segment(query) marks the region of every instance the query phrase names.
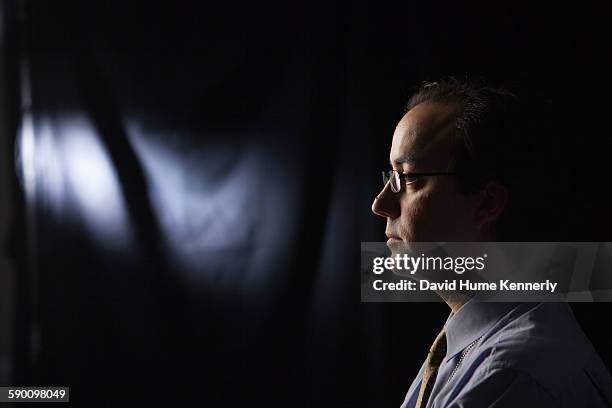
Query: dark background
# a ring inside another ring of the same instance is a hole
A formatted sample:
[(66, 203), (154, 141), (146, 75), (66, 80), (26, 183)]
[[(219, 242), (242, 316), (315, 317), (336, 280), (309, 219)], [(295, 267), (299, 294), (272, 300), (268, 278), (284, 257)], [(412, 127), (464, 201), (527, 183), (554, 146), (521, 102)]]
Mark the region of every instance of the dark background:
[[(606, 56), (610, 31), (603, 12), (584, 3), (552, 7), (515, 2), (474, 3), (404, 2), (401, 6), (376, 2), (190, 2), (60, 1), (2, 1), (4, 24), (4, 91), (8, 155), (18, 152), (10, 166), (11, 224), (5, 247), (15, 269), (11, 373), (7, 385), (70, 385), (72, 403), (89, 406), (116, 406), (125, 401), (210, 406), (280, 405), (289, 406), (398, 406), (449, 311), (445, 304), (361, 304), (359, 297), (359, 241), (383, 241), (384, 223), (369, 211), (379, 186), (380, 170), (386, 168), (391, 136), (409, 96), (421, 82), (449, 75), (479, 79), (521, 91), (552, 120), (547, 134), (561, 154), (529, 179), (538, 190), (552, 193), (556, 201), (537, 204), (526, 217), (549, 220), (523, 240), (611, 241), (608, 190), (610, 140)], [(609, 368), (612, 359), (602, 321), (612, 312), (610, 304), (573, 304), (577, 317)], [(31, 117), (36, 148), (32, 161), (23, 157), (23, 117)], [(28, 171), (33, 174), (33, 189), (25, 188)]]

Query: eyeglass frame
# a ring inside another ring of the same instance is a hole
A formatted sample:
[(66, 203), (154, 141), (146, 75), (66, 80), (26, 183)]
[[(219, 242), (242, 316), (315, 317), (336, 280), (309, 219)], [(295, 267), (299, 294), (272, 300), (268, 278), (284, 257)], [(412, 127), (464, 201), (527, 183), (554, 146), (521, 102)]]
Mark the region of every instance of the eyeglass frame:
[[(409, 177), (417, 177), (417, 179), (407, 182), (403, 184), (412, 184), (418, 181), (418, 177), (425, 176), (453, 175), (458, 174), (455, 172), (411, 172), (403, 173), (393, 169), (386, 171), (382, 171), (383, 183), (383, 189), (390, 182), (391, 191), (395, 193), (401, 192), (402, 181), (404, 181)], [(393, 184), (391, 181), (392, 177), (398, 178), (399, 189), (396, 191)], [(393, 176), (390, 174), (393, 173)]]

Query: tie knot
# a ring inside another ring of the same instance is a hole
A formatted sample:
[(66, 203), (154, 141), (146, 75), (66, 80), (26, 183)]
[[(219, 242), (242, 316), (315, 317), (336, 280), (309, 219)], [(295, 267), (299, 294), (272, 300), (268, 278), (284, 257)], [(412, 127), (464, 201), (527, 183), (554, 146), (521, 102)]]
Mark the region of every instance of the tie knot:
[(433, 367), (438, 367), (446, 354), (447, 348), (446, 334), (443, 328), (434, 341), (430, 349), (428, 356), (428, 364)]
[(446, 354), (447, 348), (446, 336), (444, 328), (438, 335), (431, 346), (423, 373), (423, 376), (421, 386), (416, 404), (416, 408), (425, 408), (434, 384), (438, 368)]

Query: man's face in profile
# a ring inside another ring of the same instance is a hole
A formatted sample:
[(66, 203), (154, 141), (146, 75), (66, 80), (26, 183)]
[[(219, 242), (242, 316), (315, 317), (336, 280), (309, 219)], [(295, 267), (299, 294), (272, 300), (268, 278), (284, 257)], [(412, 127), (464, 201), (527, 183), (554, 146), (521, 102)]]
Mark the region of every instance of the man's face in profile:
[[(401, 192), (396, 193), (392, 191), (388, 182), (372, 205), (372, 209), (374, 213), (387, 219), (386, 234), (392, 244), (398, 240), (406, 243), (415, 242), (476, 241), (482, 240), (478, 216), (480, 201), (477, 194), (467, 195), (460, 193), (456, 177), (452, 175), (439, 175), (418, 177), (401, 182)], [(402, 173), (439, 172), (453, 172), (453, 153), (455, 148), (454, 133), (459, 110), (456, 106), (430, 103), (422, 103), (407, 112), (398, 124), (393, 136), (390, 158), (392, 168)]]

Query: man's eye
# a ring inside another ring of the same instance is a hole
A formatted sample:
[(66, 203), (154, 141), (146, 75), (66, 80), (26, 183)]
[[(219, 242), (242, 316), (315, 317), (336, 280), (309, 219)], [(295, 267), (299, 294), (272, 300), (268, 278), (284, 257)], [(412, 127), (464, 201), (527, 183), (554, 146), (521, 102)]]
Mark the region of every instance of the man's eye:
[(418, 182), (418, 177), (410, 174), (404, 174), (403, 176), (405, 184), (411, 184), (416, 182), (417, 180)]

